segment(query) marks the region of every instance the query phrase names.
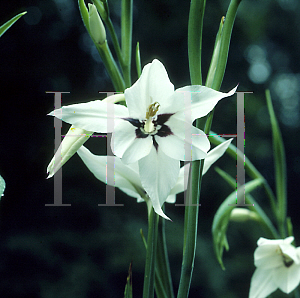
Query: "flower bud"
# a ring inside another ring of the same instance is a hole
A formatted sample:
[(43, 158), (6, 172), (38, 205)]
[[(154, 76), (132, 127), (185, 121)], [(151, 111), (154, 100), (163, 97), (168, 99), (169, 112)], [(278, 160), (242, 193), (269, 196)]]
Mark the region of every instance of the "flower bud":
[(48, 177), (46, 178), (51, 178), (78, 150), (89, 138), (92, 134), (92, 132), (84, 130), (85, 129), (76, 128), (72, 126), (69, 130), (62, 142), (54, 157), (52, 159), (47, 168)]
[(88, 6), (89, 10), (89, 26), (91, 37), (93, 38), (94, 42), (100, 45), (104, 44), (106, 39), (106, 32), (102, 21), (100, 17), (94, 4), (90, 4), (89, 2)]
[(239, 222), (244, 222), (250, 220), (259, 220), (259, 218), (256, 213), (247, 209), (243, 208), (234, 208), (231, 213), (230, 216), (230, 221)]

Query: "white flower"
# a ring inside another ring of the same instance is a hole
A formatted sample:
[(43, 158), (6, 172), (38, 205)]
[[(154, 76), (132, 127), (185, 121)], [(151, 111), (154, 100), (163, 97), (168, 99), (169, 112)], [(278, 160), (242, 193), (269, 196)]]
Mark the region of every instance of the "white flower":
[[(113, 133), (111, 145), (113, 153), (127, 165), (138, 161), (139, 174), (143, 188), (150, 197), (156, 213), (166, 218), (160, 206), (167, 198), (171, 190), (175, 185), (179, 174), (180, 160), (190, 161), (205, 158), (210, 147), (208, 139), (204, 132), (193, 126), (193, 121), (208, 114), (222, 98), (235, 94), (236, 87), (227, 93), (222, 93), (206, 87), (197, 85), (180, 88), (175, 91), (173, 86), (162, 63), (156, 60), (145, 66), (141, 76), (133, 86), (124, 91), (127, 107), (97, 100), (86, 103), (62, 107), (56, 114), (64, 121), (84, 130), (102, 133)], [(54, 111), (50, 115), (56, 116)]]
[(285, 239), (275, 240), (269, 240), (261, 237), (257, 242), (258, 246), (254, 253), (255, 265), (257, 267), (252, 277), (249, 296), (251, 298), (262, 298), (266, 297), (278, 288), (285, 293), (289, 293), (297, 287), (300, 281), (300, 247), (296, 248), (291, 244), (295, 238), (291, 236)]
[[(140, 180), (138, 162), (126, 165), (122, 162), (120, 158), (112, 156), (99, 156), (92, 154), (86, 147), (82, 146), (77, 152), (90, 171), (94, 174), (96, 178), (103, 182), (120, 189), (128, 195), (137, 198), (137, 202), (142, 202), (147, 196), (145, 190), (144, 190)], [(176, 184), (174, 185), (165, 201), (169, 203), (174, 203), (176, 200), (176, 194), (183, 192), (187, 187), (187, 179), (185, 179), (185, 174), (187, 175), (189, 171), (189, 163), (180, 168), (180, 169)], [(223, 155), (233, 139), (229, 139), (208, 152), (206, 159), (205, 157), (203, 175), (207, 172), (211, 165)], [(114, 183), (107, 181), (107, 164), (114, 164)], [(161, 206), (165, 202), (161, 201)]]

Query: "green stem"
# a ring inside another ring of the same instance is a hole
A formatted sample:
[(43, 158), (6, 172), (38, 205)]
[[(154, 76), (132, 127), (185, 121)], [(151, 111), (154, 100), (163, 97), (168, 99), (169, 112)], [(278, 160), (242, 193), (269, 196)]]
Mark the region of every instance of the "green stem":
[(183, 256), (180, 281), (177, 298), (189, 297), (188, 296), (194, 265), (196, 245), (197, 233), (198, 220), (199, 206), (198, 208), (199, 200), (199, 196), (201, 184), (202, 176), (203, 164), (203, 160), (197, 160), (192, 163), (191, 166), (188, 185), (186, 196), (185, 216), (184, 229), (184, 237)]
[[(201, 184), (203, 165), (204, 165), (203, 160), (191, 162), (191, 165), (185, 204), (184, 231), (183, 257), (182, 261), (180, 281), (177, 297), (180, 298), (187, 297), (189, 292), (193, 270), (196, 246), (199, 206), (199, 197)], [(204, 13), (206, 0), (192, 0), (190, 7), (188, 29), (188, 48), (189, 64), (191, 83), (193, 85), (202, 85), (201, 62), (202, 34)], [(200, 123), (198, 119), (196, 125), (199, 129)]]
[(190, 6), (189, 18), (188, 27), (188, 46), (189, 66), (191, 82), (192, 85), (202, 85), (201, 61), (202, 39), (202, 32), (204, 12), (205, 8), (206, 0), (192, 0)]
[(155, 213), (153, 208), (152, 207), (149, 215), (148, 226), (148, 235), (147, 246), (146, 259), (144, 279), (143, 296), (143, 298), (153, 298), (154, 296), (154, 286), (155, 270), (156, 248), (157, 244), (158, 222), (158, 215)]
[(132, 40), (132, 4), (133, 0), (122, 0), (122, 4), (121, 27), (121, 36), (122, 48), (123, 64), (122, 66), (125, 83), (125, 85), (127, 88), (131, 86), (131, 62)]
[(121, 66), (123, 63), (123, 59), (121, 50), (117, 36), (115, 32), (113, 24), (110, 18), (108, 17), (107, 21), (105, 23), (110, 33), (113, 45), (115, 51), (120, 64)]
[[(159, 216), (158, 231), (157, 251), (156, 258), (156, 273), (157, 279), (155, 279), (160, 281), (164, 290), (166, 296), (163, 297), (169, 298), (173, 298), (174, 296), (173, 288), (172, 283), (170, 268), (168, 257), (166, 242), (165, 231), (165, 224), (166, 220)], [(160, 297), (158, 294), (156, 296)]]
[(114, 87), (117, 92), (124, 92), (125, 88), (124, 81), (121, 75), (113, 57), (107, 43), (107, 41), (105, 41), (105, 43), (101, 45), (97, 44), (96, 43), (96, 47), (99, 53), (108, 73), (113, 83)]
[(224, 25), (222, 30), (220, 48), (219, 56), (214, 78), (212, 86), (213, 89), (218, 90), (220, 89), (224, 75), (226, 67), (228, 55), (231, 36), (232, 31), (237, 11), (239, 5), (241, 1), (242, 0), (231, 0), (225, 19)]

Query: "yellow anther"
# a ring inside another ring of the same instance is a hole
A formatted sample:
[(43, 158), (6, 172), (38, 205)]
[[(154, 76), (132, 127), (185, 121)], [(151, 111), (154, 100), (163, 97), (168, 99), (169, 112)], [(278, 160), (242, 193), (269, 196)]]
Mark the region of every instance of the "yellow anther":
[(155, 115), (157, 112), (160, 106), (161, 105), (157, 102), (154, 103), (150, 105), (149, 105), (148, 109), (146, 113), (146, 119), (149, 119), (151, 117), (155, 116)]

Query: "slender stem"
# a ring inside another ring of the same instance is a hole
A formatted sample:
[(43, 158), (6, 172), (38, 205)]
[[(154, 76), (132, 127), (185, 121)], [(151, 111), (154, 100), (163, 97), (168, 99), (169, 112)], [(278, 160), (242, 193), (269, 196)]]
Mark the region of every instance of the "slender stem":
[(105, 23), (110, 33), (112, 40), (113, 46), (120, 64), (121, 65), (123, 65), (123, 59), (121, 50), (117, 36), (115, 32), (113, 24), (110, 18), (108, 17), (107, 21)]
[(191, 164), (190, 175), (190, 179), (189, 179), (186, 197), (185, 215), (184, 230), (184, 237), (183, 258), (182, 262), (180, 282), (177, 297), (179, 298), (188, 297), (190, 286), (194, 265), (196, 245), (197, 233), (198, 219), (199, 207), (198, 208), (199, 200), (199, 196), (201, 184), (202, 176), (203, 164), (203, 160), (199, 161), (195, 161)]
[(105, 41), (105, 43), (101, 45), (97, 44), (96, 43), (96, 47), (106, 68), (106, 69), (109, 74), (114, 86), (116, 91), (119, 92), (124, 92), (125, 88), (124, 81), (121, 75), (113, 57), (107, 43), (107, 41)]
[(212, 86), (213, 89), (218, 90), (220, 89), (224, 75), (226, 67), (228, 55), (231, 36), (232, 31), (237, 11), (239, 5), (241, 1), (242, 0), (231, 0), (225, 19), (224, 25), (222, 30), (220, 48), (219, 56), (215, 74)]
[(148, 226), (148, 235), (147, 246), (146, 259), (144, 279), (143, 296), (143, 298), (153, 298), (154, 296), (154, 288), (155, 270), (156, 248), (157, 244), (158, 222), (158, 215), (155, 213), (153, 208), (152, 207), (149, 215)]
[[(183, 255), (180, 280), (177, 297), (180, 298), (187, 297), (189, 292), (193, 270), (196, 246), (199, 206), (199, 198), (201, 183), (202, 173), (204, 162), (198, 160), (191, 163), (190, 172), (186, 197), (186, 201), (184, 223), (184, 234)], [(201, 62), (202, 34), (204, 13), (206, 0), (191, 0), (188, 29), (188, 46), (189, 64), (191, 83), (193, 85), (202, 85)], [(199, 129), (200, 123), (198, 119), (196, 125)]]
[[(172, 281), (169, 262), (168, 257), (166, 242), (165, 231), (165, 224), (166, 220), (161, 217), (159, 218), (158, 229), (157, 254), (156, 255), (156, 275), (158, 280), (161, 281), (165, 294), (167, 298), (173, 298), (174, 296)], [(157, 296), (159, 297), (158, 293)]]
[(202, 85), (201, 61), (202, 39), (202, 32), (204, 12), (205, 8), (206, 0), (192, 0), (190, 7), (188, 29), (188, 50), (189, 62), (190, 76), (192, 85)]
[(127, 88), (131, 86), (131, 63), (132, 41), (132, 4), (133, 0), (122, 0), (122, 4), (121, 27), (121, 35), (123, 63), (122, 67), (125, 83), (125, 85)]

